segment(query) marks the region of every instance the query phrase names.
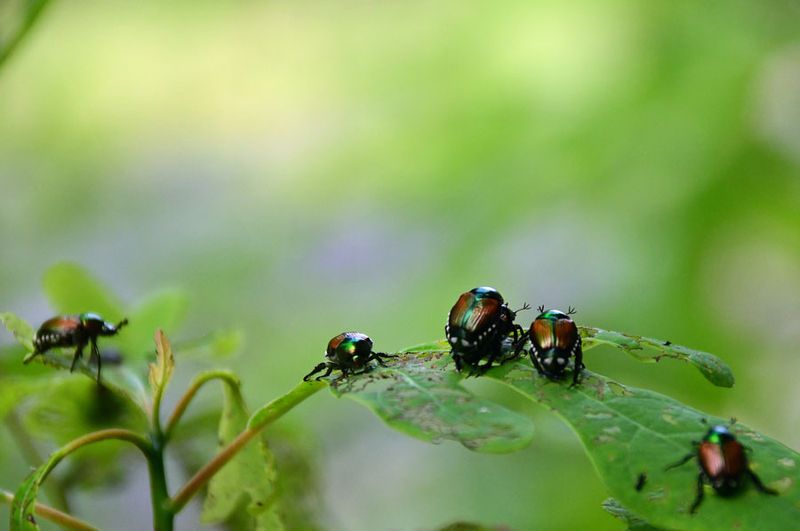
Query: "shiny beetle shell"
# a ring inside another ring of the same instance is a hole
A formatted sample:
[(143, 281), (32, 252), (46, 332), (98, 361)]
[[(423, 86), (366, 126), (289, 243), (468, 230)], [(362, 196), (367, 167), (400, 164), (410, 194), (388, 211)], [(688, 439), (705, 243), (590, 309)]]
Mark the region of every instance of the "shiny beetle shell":
[[(513, 332), (515, 344), (524, 331), (514, 323), (515, 313), (509, 309), (502, 296), (496, 289), (489, 287), (478, 287), (461, 294), (449, 312), (445, 332), (457, 370), (461, 371), (464, 364), (471, 366), (472, 373), (481, 373), (490, 368), (494, 360), (500, 357), (502, 353), (504, 340)], [(486, 362), (482, 365), (479, 364), (485, 358)]]
[(551, 379), (560, 379), (563, 375), (570, 359), (574, 359), (573, 384), (577, 384), (580, 373), (584, 367), (582, 360), (581, 338), (577, 326), (570, 316), (574, 311), (567, 313), (555, 309), (545, 310), (540, 306), (540, 313), (532, 323), (529, 330), (529, 336), (531, 343), (531, 360), (538, 372)]
[(329, 341), (326, 351), (327, 358), (349, 368), (361, 368), (369, 361), (373, 346), (372, 340), (365, 334), (357, 332), (346, 332), (336, 336)]

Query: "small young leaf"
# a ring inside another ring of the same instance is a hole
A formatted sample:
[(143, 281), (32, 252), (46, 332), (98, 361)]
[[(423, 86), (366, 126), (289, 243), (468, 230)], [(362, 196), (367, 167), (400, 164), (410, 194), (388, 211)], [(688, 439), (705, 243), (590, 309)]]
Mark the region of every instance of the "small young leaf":
[[(518, 360), (490, 370), (487, 375), (516, 390), (529, 399), (547, 406), (564, 419), (576, 431), (597, 471), (613, 496), (631, 512), (654, 526), (672, 529), (791, 529), (800, 521), (800, 489), (797, 484), (800, 455), (779, 443), (741, 424), (733, 425), (732, 430), (741, 442), (751, 448), (750, 465), (766, 484), (780, 492), (778, 496), (763, 495), (750, 485), (736, 498), (722, 498), (708, 489), (705, 500), (694, 516), (688, 512), (696, 493), (698, 466), (692, 463), (667, 472), (665, 468), (693, 450), (692, 441), (700, 439), (708, 428), (700, 421), (706, 417), (711, 423), (724, 424), (728, 421), (712, 418), (664, 395), (623, 385), (585, 370), (582, 381), (577, 387), (570, 387), (566, 381), (551, 381), (537, 373), (528, 360)], [(641, 490), (635, 489), (640, 473), (647, 473), (647, 480)]]
[[(582, 338), (584, 351), (600, 344), (610, 345), (625, 351), (636, 359), (642, 361), (658, 361), (662, 358), (671, 358), (685, 361), (695, 366), (709, 382), (715, 385), (723, 387), (732, 387), (735, 381), (732, 371), (728, 365), (714, 355), (682, 346), (666, 341), (585, 326), (579, 326)], [(658, 353), (651, 355), (646, 349), (654, 350)]]
[(33, 340), (35, 333), (30, 324), (26, 321), (18, 316), (10, 312), (0, 313), (0, 321), (13, 335), (20, 345), (27, 351), (21, 361), (25, 364), (29, 363), (35, 355), (35, 349), (33, 345)]
[(31, 353), (34, 349), (32, 341), (35, 333), (31, 325), (21, 318), (10, 312), (0, 313), (0, 322), (15, 336), (13, 337)]
[(154, 403), (159, 403), (168, 384), (174, 370), (175, 362), (170, 343), (162, 330), (158, 330), (155, 335), (156, 351), (156, 361), (149, 364), (149, 380), (154, 399)]
[(54, 265), (46, 271), (44, 278), (44, 291), (57, 311), (64, 314), (78, 314), (86, 312), (96, 312), (106, 320), (115, 322), (123, 319), (122, 303), (116, 297), (113, 292), (92, 276), (83, 267), (70, 262), (62, 262)]
[(350, 398), (370, 409), (392, 428), (422, 440), (435, 443), (444, 440), (454, 440), (474, 451), (490, 453), (507, 453), (526, 447), (533, 438), (533, 424), (529, 418), (511, 411), (493, 402), (476, 397), (460, 385), (462, 378), (452, 367), (444, 368), (451, 363), (444, 350), (402, 353), (386, 367), (378, 367), (367, 373), (331, 380), (331, 391), (337, 396)]
[[(248, 517), (239, 513), (239, 517), (254, 520), (250, 528), (279, 529), (283, 528), (275, 511), (275, 489), (276, 475), (274, 465), (274, 460), (263, 439), (259, 438), (257, 443), (246, 446), (211, 479), (203, 507), (202, 520), (208, 523), (226, 522), (237, 511), (246, 506)], [(223, 412), (220, 421), (218, 435), (220, 449), (228, 444), (247, 427), (249, 415), (239, 389), (231, 385), (225, 385)]]

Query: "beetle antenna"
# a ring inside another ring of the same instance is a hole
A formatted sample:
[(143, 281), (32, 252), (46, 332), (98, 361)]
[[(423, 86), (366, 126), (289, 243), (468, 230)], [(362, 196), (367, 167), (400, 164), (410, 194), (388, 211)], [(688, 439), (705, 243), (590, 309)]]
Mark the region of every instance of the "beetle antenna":
[(577, 313), (577, 311), (574, 307), (570, 306), (568, 308), (567, 314), (569, 315), (573, 315)]
[(540, 311), (538, 312), (543, 313), (545, 308), (544, 305), (541, 305), (537, 307), (537, 311)]
[(732, 417), (730, 418), (729, 427), (732, 427), (737, 423), (737, 419), (734, 417)]
[(116, 328), (119, 329), (119, 328), (128, 324), (128, 320), (127, 318), (123, 318), (117, 325)]
[(521, 308), (513, 312), (514, 314), (530, 309), (531, 307), (526, 301)]

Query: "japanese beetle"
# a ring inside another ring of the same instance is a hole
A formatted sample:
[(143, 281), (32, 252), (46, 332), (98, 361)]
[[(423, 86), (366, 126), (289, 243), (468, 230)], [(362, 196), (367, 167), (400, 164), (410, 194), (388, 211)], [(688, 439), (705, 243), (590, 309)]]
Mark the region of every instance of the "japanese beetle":
[(61, 316), (54, 317), (44, 322), (40, 327), (33, 338), (34, 354), (43, 354), (54, 347), (76, 347), (70, 370), (70, 372), (74, 371), (78, 361), (82, 356), (83, 350), (87, 344), (91, 344), (92, 354), (97, 361), (97, 381), (100, 382), (101, 358), (97, 345), (97, 337), (102, 336), (114, 336), (119, 332), (120, 328), (127, 324), (128, 320), (124, 319), (115, 326), (94, 313), (84, 313), (79, 315)]
[(336, 336), (329, 341), (325, 355), (329, 360), (319, 364), (308, 374), (302, 379), (307, 382), (310, 377), (326, 368), (325, 374), (316, 378), (317, 380), (329, 376), (334, 369), (339, 369), (345, 377), (349, 374), (358, 374), (370, 370), (369, 361), (376, 360), (380, 365), (385, 366), (384, 359), (396, 356), (382, 353), (373, 352), (373, 342), (367, 335), (357, 332), (346, 332)]
[[(471, 367), (471, 374), (482, 374), (491, 367), (493, 363), (501, 354), (504, 340), (512, 333), (514, 337), (514, 344), (517, 344), (519, 337), (525, 333), (522, 327), (514, 323), (516, 313), (528, 308), (527, 304), (516, 312), (510, 310), (499, 292), (492, 287), (478, 287), (461, 294), (449, 313), (445, 329), (447, 340), (451, 346), (451, 354), (455, 362), (456, 369), (460, 372), (465, 364)], [(480, 361), (488, 357), (484, 364), (480, 366)], [(520, 353), (517, 348), (514, 355)]]
[(719, 496), (728, 497), (737, 494), (745, 483), (748, 477), (758, 491), (770, 495), (777, 495), (778, 492), (765, 486), (758, 477), (749, 467), (745, 446), (741, 444), (726, 426), (717, 425), (710, 428), (700, 442), (693, 442), (694, 450), (679, 461), (669, 466), (664, 470), (669, 470), (684, 464), (693, 458), (697, 458), (700, 471), (697, 480), (697, 492), (696, 497), (690, 509), (690, 513), (694, 514), (704, 499), (704, 484), (708, 482)]
[(574, 309), (570, 307), (567, 313), (554, 309), (545, 310), (543, 305), (537, 309), (540, 313), (532, 323), (529, 330), (529, 336), (531, 343), (530, 357), (533, 364), (539, 373), (553, 380), (561, 378), (570, 358), (574, 358), (574, 363), (572, 385), (577, 385), (581, 371), (585, 368), (582, 359), (582, 346), (581, 338), (576, 325), (570, 316), (576, 313)]

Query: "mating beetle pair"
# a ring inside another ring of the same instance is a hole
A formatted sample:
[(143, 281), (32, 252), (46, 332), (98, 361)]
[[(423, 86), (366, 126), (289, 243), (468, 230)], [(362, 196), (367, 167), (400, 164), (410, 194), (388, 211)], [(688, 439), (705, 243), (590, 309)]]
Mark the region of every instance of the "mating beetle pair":
[(577, 384), (583, 367), (581, 341), (577, 327), (570, 316), (576, 312), (571, 307), (567, 313), (555, 309), (545, 310), (542, 305), (538, 309), (540, 313), (532, 323), (527, 334), (522, 327), (514, 322), (517, 313), (530, 307), (526, 304), (518, 311), (511, 311), (498, 291), (489, 287), (478, 287), (462, 294), (450, 311), (445, 331), (457, 369), (461, 371), (465, 364), (471, 367), (471, 374), (483, 374), (502, 355), (503, 345), (509, 335), (513, 335), (512, 354), (503, 361), (515, 358), (521, 353), (527, 340), (531, 342), (530, 358), (538, 373), (552, 380), (561, 379), (570, 358), (574, 358), (573, 385)]
[(43, 354), (52, 348), (61, 347), (76, 347), (70, 371), (74, 371), (78, 361), (82, 357), (83, 351), (87, 344), (91, 344), (92, 355), (97, 361), (97, 382), (100, 383), (101, 363), (101, 358), (96, 339), (100, 336), (115, 336), (122, 327), (128, 323), (126, 318), (115, 326), (94, 313), (84, 313), (79, 315), (61, 316), (54, 317), (44, 322), (33, 337), (34, 355)]
[(717, 425), (709, 428), (702, 440), (693, 442), (694, 450), (686, 455), (682, 459), (666, 468), (668, 470), (682, 465), (696, 457), (700, 471), (697, 480), (697, 493), (695, 499), (690, 508), (690, 513), (694, 514), (704, 499), (704, 484), (709, 483), (716, 493), (723, 497), (730, 497), (739, 493), (748, 479), (758, 491), (770, 495), (777, 495), (778, 492), (765, 486), (757, 475), (750, 469), (746, 452), (750, 449), (741, 444), (726, 426)]

